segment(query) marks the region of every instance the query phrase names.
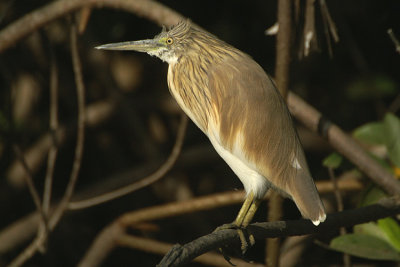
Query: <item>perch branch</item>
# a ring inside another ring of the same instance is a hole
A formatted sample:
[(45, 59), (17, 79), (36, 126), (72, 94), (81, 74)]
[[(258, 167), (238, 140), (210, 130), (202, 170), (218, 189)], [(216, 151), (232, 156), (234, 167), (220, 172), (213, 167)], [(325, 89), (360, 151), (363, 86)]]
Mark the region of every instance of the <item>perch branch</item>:
[[(158, 241), (146, 238), (139, 237), (126, 234), (121, 234), (117, 239), (118, 246), (127, 247), (138, 250), (144, 251), (155, 254), (163, 255), (171, 249), (173, 245), (171, 244)], [(227, 267), (231, 267), (230, 263), (227, 262), (222, 255), (214, 252), (208, 252), (194, 259), (194, 261), (208, 266), (216, 266), (221, 267), (225, 266)], [(262, 264), (249, 263), (237, 258), (231, 258), (230, 260), (234, 265), (244, 267), (260, 267), (265, 266)]]
[[(248, 226), (249, 232), (258, 239), (288, 236), (295, 236), (328, 232), (341, 227), (347, 227), (362, 223), (372, 221), (394, 215), (400, 213), (400, 197), (387, 198), (383, 199), (376, 204), (356, 209), (329, 214), (326, 221), (317, 227), (312, 224), (309, 220), (303, 219), (291, 221), (281, 221), (275, 222), (255, 223)], [(163, 259), (158, 266), (181, 266), (188, 263), (196, 257), (208, 251), (216, 249), (225, 245), (234, 243), (239, 245), (240, 240), (236, 229), (228, 229), (215, 232), (197, 239), (189, 243), (182, 246), (176, 244)]]

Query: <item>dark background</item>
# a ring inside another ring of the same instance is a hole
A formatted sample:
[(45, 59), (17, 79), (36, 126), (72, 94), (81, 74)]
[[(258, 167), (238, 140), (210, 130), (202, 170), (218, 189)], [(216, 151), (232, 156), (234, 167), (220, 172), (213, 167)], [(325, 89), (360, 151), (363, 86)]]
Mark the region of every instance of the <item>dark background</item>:
[[(92, 48), (103, 43), (152, 38), (161, 28), (152, 22), (124, 12), (108, 9), (93, 9), (86, 31), (78, 37), (88, 105), (101, 101), (117, 101), (117, 106), (110, 117), (94, 127), (87, 127), (82, 167), (76, 191), (82, 199), (123, 185), (145, 176), (155, 170), (169, 154), (175, 139), (180, 113), (169, 94), (166, 81), (167, 65), (159, 60), (140, 53), (99, 51)], [(391, 28), (400, 39), (400, 3), (396, 1), (326, 1), (339, 33), (340, 42), (333, 45), (333, 56), (329, 56), (321, 16), (317, 7), (316, 23), (320, 50), (301, 60), (297, 57), (299, 40), (295, 39), (291, 70), (291, 89), (345, 130), (350, 131), (365, 123), (381, 119), (399, 92), (400, 57), (386, 31)], [(11, 184), (7, 172), (15, 158), (10, 144), (16, 143), (25, 151), (49, 130), (49, 66), (51, 52), (55, 55), (59, 71), (59, 121), (73, 130), (77, 113), (76, 94), (69, 47), (69, 19), (61, 18), (34, 33), (0, 55), (0, 228), (5, 227), (33, 210), (34, 206), (26, 186)], [(153, 185), (111, 202), (81, 211), (68, 212), (50, 238), (47, 253), (34, 256), (25, 266), (73, 266), (78, 262), (101, 229), (125, 212), (177, 200), (242, 188), (240, 181), (214, 151), (206, 137), (190, 122), (182, 153), (176, 165), (165, 178)], [(275, 36), (265, 36), (264, 31), (276, 22), (276, 1), (207, 1), (161, 1), (166, 5), (182, 14), (220, 38), (252, 56), (272, 76), (275, 64)], [(184, 243), (208, 233), (221, 224), (232, 221), (239, 209), (239, 205), (157, 221), (160, 230), (155, 232), (135, 233), (172, 243)], [(60, 198), (68, 180), (74, 153), (75, 137), (72, 133), (59, 150), (55, 176), (54, 200)], [(103, 266), (154, 266), (162, 257), (122, 248), (114, 251)], [(0, 30), (25, 14), (48, 3), (50, 1), (1, 1), (0, 6)], [(315, 146), (321, 142), (315, 136), (303, 141), (310, 168), (316, 180), (328, 179), (327, 172), (320, 161), (331, 152), (328, 145)], [(305, 253), (299, 266), (330, 264), (341, 264), (342, 255), (313, 245)], [(31, 107), (25, 117), (17, 120), (13, 114), (20, 104), (16, 99), (25, 74), (31, 79), (27, 97)], [(248, 253), (248, 259), (263, 262), (264, 245), (260, 242)], [(293, 219), (301, 217), (292, 202), (285, 200), (284, 219)], [(42, 188), (46, 168), (44, 163), (34, 174), (36, 188)], [(14, 258), (21, 251), (17, 249), (0, 257), (0, 266)], [(263, 203), (255, 221), (265, 220), (266, 208)], [(134, 170), (136, 175), (121, 178), (119, 174)], [(318, 238), (327, 243), (336, 233)], [(294, 29), (297, 38), (301, 32), (301, 24)], [(347, 162), (340, 172), (353, 167)], [(300, 136), (304, 136), (306, 130), (299, 128)], [(383, 263), (368, 261), (372, 266)], [(355, 262), (366, 262), (357, 258)]]

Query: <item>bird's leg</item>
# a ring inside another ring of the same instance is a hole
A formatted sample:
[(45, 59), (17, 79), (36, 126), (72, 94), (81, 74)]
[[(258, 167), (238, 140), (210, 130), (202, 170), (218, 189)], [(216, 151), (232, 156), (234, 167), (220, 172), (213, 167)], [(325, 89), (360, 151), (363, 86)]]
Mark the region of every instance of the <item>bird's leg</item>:
[[(233, 228), (237, 229), (239, 237), (241, 241), (241, 250), (244, 255), (248, 247), (248, 243), (245, 236), (244, 229), (249, 225), (253, 218), (255, 213), (259, 206), (261, 202), (261, 200), (255, 198), (253, 192), (250, 192), (247, 196), (234, 222), (230, 224), (226, 224), (219, 227), (214, 231)], [(250, 246), (255, 244), (255, 239), (253, 235), (249, 235)]]
[[(254, 199), (253, 197), (253, 200), (246, 214), (243, 219), (242, 223), (241, 228), (245, 228), (249, 225), (253, 218), (261, 202), (261, 200), (259, 199)], [(255, 239), (253, 235), (251, 234), (249, 236), (249, 240), (252, 247), (255, 243)], [(243, 246), (244, 245), (242, 241), (242, 250), (243, 252), (243, 249), (247, 249)], [(243, 231), (242, 234), (243, 236)]]
[[(249, 225), (253, 218), (261, 202), (261, 200), (254, 197), (254, 193), (250, 192), (246, 198), (246, 199), (241, 208), (236, 218), (234, 223), (238, 228), (238, 232), (241, 242), (241, 249), (243, 253), (247, 250), (248, 244), (245, 237), (243, 230), (244, 229)], [(254, 236), (250, 233), (249, 238), (250, 244), (251, 246), (255, 244), (255, 240)]]
[[(243, 226), (244, 219), (246, 218), (254, 199), (254, 195), (253, 192), (250, 192), (247, 196), (236, 218), (233, 224), (239, 228)], [(247, 223), (246, 227), (248, 225)], [(252, 219), (251, 217), (250, 220)], [(254, 216), (254, 213), (253, 214)]]

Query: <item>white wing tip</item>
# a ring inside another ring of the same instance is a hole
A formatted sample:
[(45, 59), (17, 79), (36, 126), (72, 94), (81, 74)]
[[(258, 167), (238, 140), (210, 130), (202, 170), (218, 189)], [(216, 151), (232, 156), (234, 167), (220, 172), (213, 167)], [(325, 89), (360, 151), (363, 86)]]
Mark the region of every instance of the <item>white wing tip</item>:
[(326, 215), (324, 212), (318, 219), (318, 220), (313, 221), (312, 219), (312, 223), (316, 226), (318, 226), (320, 223), (325, 221), (326, 219)]

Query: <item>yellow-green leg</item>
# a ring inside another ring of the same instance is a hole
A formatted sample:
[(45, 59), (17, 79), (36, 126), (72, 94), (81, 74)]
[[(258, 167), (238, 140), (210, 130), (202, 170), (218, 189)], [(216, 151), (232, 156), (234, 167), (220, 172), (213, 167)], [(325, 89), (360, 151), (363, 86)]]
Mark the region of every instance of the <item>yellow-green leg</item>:
[[(249, 225), (253, 218), (255, 213), (257, 210), (262, 200), (255, 199), (253, 192), (250, 192), (247, 196), (234, 222), (230, 224), (226, 224), (219, 227), (214, 231), (226, 229), (237, 228), (238, 234), (240, 238), (241, 242), (241, 249), (244, 254), (249, 246), (244, 233), (243, 230)], [(250, 245), (255, 245), (255, 239), (253, 235), (249, 236)]]

